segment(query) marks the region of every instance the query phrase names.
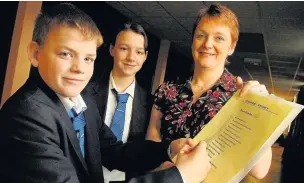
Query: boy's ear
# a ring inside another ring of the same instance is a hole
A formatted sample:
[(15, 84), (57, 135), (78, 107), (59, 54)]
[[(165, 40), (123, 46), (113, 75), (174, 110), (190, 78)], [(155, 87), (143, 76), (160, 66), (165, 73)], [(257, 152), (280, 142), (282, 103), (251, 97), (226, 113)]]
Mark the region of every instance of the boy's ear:
[(29, 44), (28, 49), (28, 56), (30, 61), (32, 65), (32, 66), (37, 67), (38, 67), (38, 58), (37, 60), (39, 49), (39, 45), (34, 41), (33, 41)]
[(112, 44), (110, 44), (110, 46), (109, 51), (111, 56), (113, 57), (114, 53), (113, 54), (114, 49), (113, 51), (114, 48)]

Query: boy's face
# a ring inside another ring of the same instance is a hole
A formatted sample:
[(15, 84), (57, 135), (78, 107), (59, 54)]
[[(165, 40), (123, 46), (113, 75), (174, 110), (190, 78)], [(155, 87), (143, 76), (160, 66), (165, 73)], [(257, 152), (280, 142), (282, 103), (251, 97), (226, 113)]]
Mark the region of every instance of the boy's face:
[(94, 65), (94, 61), (96, 58), (96, 53), (97, 45), (96, 40), (87, 40), (78, 29), (65, 26), (57, 26), (50, 30), (43, 45), (38, 46), (34, 62), (32, 61), (33, 66), (38, 67), (39, 72), (43, 80), (53, 91), (65, 97), (75, 97), (82, 91), (89, 81), (93, 73)]
[(114, 64), (113, 71), (123, 76), (135, 76), (135, 75), (141, 68), (147, 57), (147, 52), (145, 51), (144, 44), (144, 39), (143, 35), (135, 33), (135, 32), (129, 30), (127, 31), (123, 31), (118, 34), (115, 43), (114, 47), (110, 47), (110, 53), (111, 55), (114, 59)]

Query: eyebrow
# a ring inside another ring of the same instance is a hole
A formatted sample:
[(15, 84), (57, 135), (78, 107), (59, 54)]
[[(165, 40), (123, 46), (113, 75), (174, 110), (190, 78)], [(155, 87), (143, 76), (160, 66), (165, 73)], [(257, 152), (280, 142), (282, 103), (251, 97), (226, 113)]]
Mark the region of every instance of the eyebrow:
[[(131, 47), (126, 43), (120, 43), (122, 44), (118, 44), (118, 46), (124, 46)], [(145, 50), (145, 48), (143, 47), (138, 47), (135, 49), (140, 49)]]
[(87, 54), (87, 56), (96, 57), (97, 54)]
[[(227, 36), (221, 32), (215, 32), (215, 34), (218, 34), (216, 35), (220, 34), (219, 35)], [(205, 33), (206, 31), (199, 29), (198, 31)]]
[[(77, 53), (76, 51), (68, 47), (63, 45), (62, 48), (70, 51), (70, 52)], [(86, 54), (86, 56), (96, 57), (97, 54), (95, 53), (90, 53)]]

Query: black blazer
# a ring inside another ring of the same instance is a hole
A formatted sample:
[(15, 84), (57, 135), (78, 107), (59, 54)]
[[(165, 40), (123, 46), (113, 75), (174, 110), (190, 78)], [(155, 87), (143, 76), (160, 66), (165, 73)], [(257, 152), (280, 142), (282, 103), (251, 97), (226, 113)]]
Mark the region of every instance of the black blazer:
[[(144, 89), (136, 82), (133, 101), (131, 118), (129, 130), (129, 135), (127, 140), (128, 142), (133, 141), (140, 141), (145, 139), (146, 134), (149, 123), (151, 111), (152, 103), (152, 95)], [(96, 103), (97, 103), (100, 115), (103, 123), (105, 119), (109, 91), (109, 87), (110, 71), (106, 72), (98, 78), (96, 78), (90, 83), (88, 87), (87, 87), (91, 94), (94, 98)], [(130, 172), (126, 172), (126, 181), (133, 177), (141, 175), (146, 172), (132, 172), (128, 171)]]
[[(122, 171), (137, 171), (140, 169), (148, 170), (157, 167), (162, 162), (168, 159), (166, 152), (169, 143), (157, 143), (150, 141), (146, 141), (122, 144), (122, 142), (117, 141), (115, 136), (107, 126), (101, 121), (97, 107), (86, 90), (81, 93), (88, 107), (84, 114), (86, 119), (85, 134), (85, 158), (82, 157), (80, 150), (79, 143), (65, 108), (55, 93), (44, 83), (40, 77), (36, 78), (30, 77), (27, 81), (4, 105), (0, 111), (1, 130), (0, 137), (0, 145), (1, 149), (0, 154), (0, 172), (1, 182), (18, 182), (41, 183), (47, 182), (54, 183), (68, 182), (73, 183), (103, 183), (103, 179), (102, 166), (106, 166), (109, 170), (118, 169)], [(130, 182), (134, 183), (165, 182), (182, 182), (181, 176), (175, 167), (168, 170), (154, 173), (141, 177), (132, 179)]]
[[(132, 108), (132, 112), (129, 131), (129, 135), (127, 141), (131, 141), (144, 140), (145, 138), (150, 118), (152, 104), (152, 95), (143, 88), (136, 82), (133, 103)], [(90, 92), (93, 96), (98, 106), (99, 111), (102, 121), (104, 122), (106, 114), (106, 110), (108, 97), (109, 87), (109, 82), (110, 72), (105, 72), (100, 78), (96, 78), (89, 84), (88, 88), (90, 88)]]

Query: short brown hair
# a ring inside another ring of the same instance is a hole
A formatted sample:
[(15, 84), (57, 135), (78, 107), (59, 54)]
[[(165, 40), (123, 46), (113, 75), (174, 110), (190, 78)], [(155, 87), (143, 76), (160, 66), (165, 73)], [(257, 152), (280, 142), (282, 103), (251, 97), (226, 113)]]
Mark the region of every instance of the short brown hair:
[(97, 43), (97, 47), (100, 47), (103, 43), (103, 39), (101, 34), (98, 28), (95, 23), (86, 13), (79, 9), (75, 6), (69, 3), (60, 3), (55, 5), (50, 8), (40, 12), (36, 19), (33, 34), (32, 40), (38, 44), (43, 45), (49, 31), (56, 26), (61, 25), (76, 28), (89, 40), (96, 39)]
[(222, 5), (218, 4), (213, 4), (208, 7), (201, 9), (198, 14), (196, 18), (196, 20), (193, 26), (192, 35), (192, 39), (193, 39), (197, 26), (202, 18), (207, 17), (205, 18), (211, 19), (213, 18), (221, 21), (227, 26), (231, 29), (231, 35), (233, 45), (234, 43), (235, 45), (238, 40), (239, 32), (239, 24), (238, 19), (234, 12), (228, 8)]
[(123, 31), (131, 31), (138, 34), (142, 35), (144, 38), (144, 47), (147, 52), (148, 46), (148, 38), (146, 33), (144, 29), (140, 24), (131, 22), (128, 22), (119, 27), (118, 28), (116, 32), (115, 37), (114, 36), (111, 42), (112, 46), (115, 46), (115, 44), (118, 34)]

